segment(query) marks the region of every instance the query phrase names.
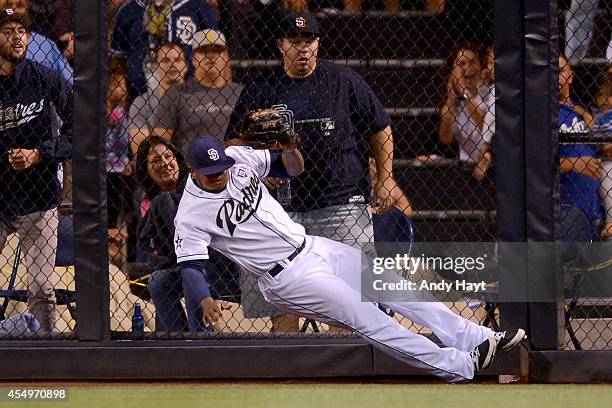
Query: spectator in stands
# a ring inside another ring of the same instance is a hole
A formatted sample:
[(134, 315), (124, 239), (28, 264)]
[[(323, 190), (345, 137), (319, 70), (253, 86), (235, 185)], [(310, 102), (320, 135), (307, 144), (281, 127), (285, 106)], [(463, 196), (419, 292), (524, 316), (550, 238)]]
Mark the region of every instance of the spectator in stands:
[(155, 78), (154, 82), (159, 84), (152, 89), (149, 89), (147, 93), (140, 95), (135, 99), (130, 107), (129, 113), (130, 121), (128, 128), (130, 139), (130, 147), (133, 155), (137, 153), (139, 145), (149, 136), (153, 129), (151, 122), (153, 114), (163, 96), (172, 85), (182, 84), (187, 70), (187, 65), (183, 48), (180, 44), (174, 43), (165, 43), (160, 46), (156, 52), (156, 63), (153, 72)]
[(140, 204), (141, 224), (144, 217), (148, 212), (154, 198), (163, 192), (176, 192), (180, 180), (187, 172), (183, 157), (173, 144), (162, 138), (155, 136), (151, 136), (142, 142), (136, 157), (136, 164), (135, 175), (138, 182), (143, 188), (145, 197)]
[[(599, 180), (602, 174), (601, 160), (596, 158), (598, 146), (594, 144), (561, 144), (560, 149), (560, 198), (562, 203), (578, 207), (586, 214), (594, 228), (598, 225), (603, 216), (600, 199), (598, 194), (600, 185)], [(561, 55), (559, 59), (559, 100), (560, 104), (558, 122), (559, 132), (587, 132), (595, 127), (592, 115), (583, 107), (575, 103), (571, 97), (571, 88), (574, 78), (573, 70), (565, 56)]]
[(276, 32), (282, 14), (290, 11), (299, 12), (308, 10), (308, 0), (232, 0), (220, 3), (224, 9), (222, 15), (223, 30), (227, 36), (232, 54), (237, 58), (243, 58), (262, 59), (276, 58)]
[(129, 152), (129, 135), (127, 129), (129, 121), (126, 109), (127, 99), (127, 80), (125, 74), (121, 71), (110, 72), (107, 84), (107, 96), (106, 105), (107, 123), (106, 146), (106, 159), (108, 212), (109, 226), (116, 227), (125, 222), (125, 212), (128, 206), (130, 189), (129, 184), (129, 177), (132, 173)]
[[(58, 221), (57, 208), (60, 202), (60, 187), (58, 179), (58, 164), (70, 157), (72, 136), (72, 98), (70, 86), (57, 72), (25, 58), (28, 46), (30, 18), (26, 15), (7, 9), (0, 11), (0, 242), (0, 248), (4, 247), (9, 234), (17, 233), (24, 256), (28, 277), (28, 303), (30, 309), (45, 331), (53, 331), (58, 317), (54, 288), (58, 277), (53, 273), (56, 253)], [(53, 125), (57, 114), (63, 123), (59, 132), (55, 133)]]
[(117, 22), (112, 36), (111, 47), (111, 52), (114, 57), (124, 59), (128, 75), (130, 100), (147, 91), (147, 81), (145, 73), (145, 65), (155, 60), (154, 52), (160, 44), (167, 41), (181, 43), (185, 48), (187, 62), (191, 60), (191, 49), (192, 37), (195, 32), (209, 28), (217, 29), (217, 23), (211, 7), (204, 0), (186, 0), (182, 1), (166, 0), (154, 0), (146, 2), (142, 0), (130, 0), (118, 11)]
[(209, 134), (223, 140), (230, 116), (243, 87), (239, 84), (232, 81), (232, 70), (229, 64), (230, 55), (226, 45), (225, 37), (221, 32), (214, 30), (205, 30), (193, 34), (193, 53), (192, 62), (195, 69), (194, 78), (187, 80), (184, 84), (170, 88), (161, 100), (153, 116), (154, 134), (173, 141), (182, 153), (186, 155), (189, 144), (198, 137), (204, 134)]
[(152, 271), (148, 286), (151, 297), (156, 307), (157, 317), (164, 331), (174, 332), (203, 330), (202, 316), (199, 304), (188, 297), (186, 298), (187, 320), (181, 301), (183, 294), (182, 282), (176, 261), (173, 242), (174, 232), (173, 222), (187, 175), (187, 171), (182, 156), (174, 146), (164, 139), (152, 135), (140, 144), (137, 157), (137, 174), (140, 181), (145, 188), (147, 200), (142, 207), (142, 216), (139, 228), (139, 247), (146, 248), (149, 253), (148, 263)]
[[(34, 31), (30, 31), (28, 47), (26, 58), (35, 61), (60, 73), (68, 81), (72, 84), (73, 78), (73, 72), (72, 68), (57, 46), (55, 42), (41, 34)], [(11, 9), (17, 13), (28, 14), (29, 0), (0, 0), (0, 9)]]
[(473, 177), (478, 181), (482, 181), (493, 162), (493, 153), (490, 148), (490, 144), (495, 134), (495, 91), (494, 46), (490, 45), (487, 49), (486, 60), (485, 81), (488, 87), (488, 91), (484, 102), (487, 109), (485, 114), (482, 131), (484, 142), (481, 150), (480, 159), (474, 167), (473, 172)]
[(452, 67), (447, 83), (447, 92), (445, 101), (441, 109), (441, 119), (439, 130), (442, 143), (450, 144), (456, 141), (459, 146), (459, 160), (476, 165), (487, 154), (491, 135), (483, 133), (485, 115), (488, 110), (486, 103), (489, 98), (489, 87), (484, 83), (482, 75), (482, 65), (479, 48), (476, 44), (459, 45), (452, 55)]
[[(604, 206), (605, 214), (605, 221), (601, 231), (601, 236), (604, 240), (612, 238), (612, 143), (604, 145), (600, 148), (602, 156), (602, 173), (600, 191), (600, 195)], [(596, 96), (596, 103), (598, 111), (594, 118), (595, 128), (596, 131), (612, 132), (612, 68), (610, 68), (600, 76), (598, 92)]]
[(283, 59), (283, 65), (269, 75), (260, 77), (243, 91), (232, 115), (226, 134), (227, 139), (237, 138), (244, 117), (249, 110), (283, 104), (294, 113), (296, 130), (303, 140), (301, 149), (307, 170), (300, 176), (291, 180), (292, 200), (288, 207), (292, 217), (303, 225), (309, 234), (325, 236), (354, 246), (364, 246), (373, 240), (370, 206), (369, 152), (373, 155), (377, 171), (377, 178), (373, 195), (373, 205), (384, 211), (395, 204), (397, 185), (392, 175), (393, 141), (389, 117), (367, 83), (351, 69), (317, 59), (319, 44), (319, 27), (315, 17), (307, 13), (287, 14), (279, 31), (278, 47)]

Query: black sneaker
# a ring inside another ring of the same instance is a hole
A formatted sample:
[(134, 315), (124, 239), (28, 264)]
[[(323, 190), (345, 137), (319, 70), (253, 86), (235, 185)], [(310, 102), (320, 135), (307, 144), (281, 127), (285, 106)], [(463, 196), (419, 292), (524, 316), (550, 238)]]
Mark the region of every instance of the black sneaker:
[(474, 366), (475, 372), (483, 370), (489, 367), (493, 361), (496, 352), (497, 346), (497, 342), (492, 336), (478, 346), (470, 353)]
[(517, 346), (524, 340), (527, 338), (525, 330), (520, 328), (512, 331), (495, 332), (493, 336), (497, 342), (497, 349), (501, 351), (509, 351), (513, 349)]

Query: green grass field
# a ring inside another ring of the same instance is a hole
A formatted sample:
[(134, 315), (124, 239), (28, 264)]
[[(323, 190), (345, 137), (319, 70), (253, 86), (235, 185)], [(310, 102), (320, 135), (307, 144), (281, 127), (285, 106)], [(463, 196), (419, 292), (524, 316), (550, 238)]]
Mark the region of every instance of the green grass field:
[[(397, 384), (305, 384), (279, 383), (241, 384), (214, 383), (210, 384), (164, 385), (158, 384), (69, 386), (69, 398), (68, 402), (42, 403), (20, 402), (10, 403), (0, 403), (0, 407), (68, 407), (91, 408), (101, 407), (124, 408), (134, 407), (161, 408), (216, 407), (221, 408), (244, 407), (252, 408), (261, 407), (331, 407), (338, 408), (361, 407), (383, 408), (402, 407), (438, 407), (442, 408), (475, 407), (556, 407), (612, 407), (612, 385), (515, 385), (477, 384), (461, 385)], [(62, 385), (50, 385), (55, 388)]]

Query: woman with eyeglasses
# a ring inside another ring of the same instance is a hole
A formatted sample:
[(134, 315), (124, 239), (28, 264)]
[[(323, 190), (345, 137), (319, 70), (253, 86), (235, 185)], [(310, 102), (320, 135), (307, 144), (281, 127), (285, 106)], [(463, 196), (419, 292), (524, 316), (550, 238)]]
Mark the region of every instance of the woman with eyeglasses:
[(201, 331), (205, 329), (202, 322), (202, 313), (197, 302), (186, 296), (185, 300), (187, 314), (182, 306), (183, 289), (173, 245), (174, 227), (173, 222), (188, 172), (182, 156), (172, 144), (161, 137), (151, 136), (142, 142), (137, 153), (137, 179), (144, 192), (144, 198), (140, 203), (140, 218), (138, 230), (138, 248), (141, 260), (144, 256), (152, 271), (148, 286), (156, 310), (157, 318), (162, 330), (168, 332)]

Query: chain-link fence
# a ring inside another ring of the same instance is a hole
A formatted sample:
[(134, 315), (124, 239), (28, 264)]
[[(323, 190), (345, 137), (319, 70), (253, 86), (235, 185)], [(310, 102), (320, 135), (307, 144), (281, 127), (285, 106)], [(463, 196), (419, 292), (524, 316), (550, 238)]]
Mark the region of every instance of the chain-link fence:
[[(0, 307), (1, 332), (16, 334), (40, 331), (70, 331), (75, 309), (70, 306), (74, 300), (72, 282), (70, 243), (71, 239), (71, 205), (62, 199), (63, 166), (71, 156), (72, 126), (72, 112), (71, 85), (73, 78), (71, 66), (58, 47), (57, 25), (67, 24), (70, 19), (69, 10), (62, 10), (58, 4), (44, 6), (48, 2), (8, 0), (0, 2), (2, 22), (1, 120), (0, 129), (2, 152), (0, 163), (0, 245), (2, 252), (1, 302)], [(48, 12), (58, 20), (47, 20)]]
[[(246, 184), (240, 200), (215, 190), (218, 180), (193, 178), (189, 148), (200, 136), (209, 135), (229, 145), (237, 143), (248, 111), (279, 106), (291, 113), (304, 161), (304, 173), (292, 177), (280, 167), (288, 165), (280, 150), (269, 155), (266, 169), (259, 172), (268, 191), (307, 233), (369, 250), (372, 243), (451, 242), (496, 242), (494, 38), (492, 1), (474, 2), (447, 0), (382, 1), (132, 0), (108, 0), (108, 74), (106, 98), (106, 167), (111, 331), (120, 339), (130, 332), (151, 332), (153, 337), (200, 332), (217, 335), (327, 331), (331, 337), (348, 330), (281, 310), (264, 300), (255, 276), (247, 272), (249, 259), (261, 257), (269, 268), (283, 270), (301, 250), (287, 218), (265, 220), (254, 230), (239, 230), (252, 214), (242, 215)], [(70, 335), (75, 325), (71, 171), (70, 159), (72, 59), (74, 55), (74, 35), (71, 27), (72, 1), (0, 0), (3, 16), (3, 57), (15, 66), (2, 74), (2, 147), (0, 193), (1, 293), (2, 330), (12, 335), (45, 331)], [(608, 55), (611, 28), (608, 3), (586, 0), (562, 4), (560, 27), (565, 27), (565, 53), (569, 62), (561, 66), (559, 127), (564, 132), (609, 131), (611, 96)], [(606, 143), (584, 145), (564, 144), (561, 149), (562, 217), (569, 204), (587, 213), (597, 239), (612, 234)], [(582, 299), (575, 283), (567, 301), (568, 343), (608, 350), (610, 302), (606, 299)], [(496, 325), (496, 305), (468, 294), (447, 304), (455, 312), (475, 322)], [(233, 305), (215, 325), (204, 324), (199, 294), (208, 293)], [(175, 219), (184, 194), (231, 203), (201, 215), (194, 211)], [(206, 281), (190, 282), (181, 271), (182, 258), (206, 270)], [(276, 247), (269, 231), (288, 239), (296, 249), (274, 259)], [(423, 334), (428, 330), (395, 313), (402, 325)], [(422, 270), (423, 280), (438, 281), (446, 276)], [(495, 291), (496, 279), (485, 275), (488, 287)], [(52, 69), (48, 71), (28, 61), (36, 61)], [(175, 227), (186, 228), (184, 237)]]
[[(125, 205), (127, 198), (113, 197), (109, 183), (109, 208), (119, 204), (138, 221), (131, 232), (129, 217), (118, 226), (128, 238), (128, 273), (147, 276), (138, 283), (147, 284), (156, 312), (156, 329), (165, 331), (210, 330), (202, 326), (199, 306), (188, 298), (182, 302), (183, 289), (171, 241), (173, 212), (157, 214), (158, 205), (176, 210), (187, 174), (182, 165), (192, 141), (206, 133), (222, 140), (236, 139), (247, 111), (284, 104), (294, 114), (296, 131), (302, 138), (301, 150), (305, 160), (305, 172), (297, 177), (263, 179), (272, 193), (308, 232), (361, 248), (374, 240), (377, 215), (369, 204), (371, 195), (383, 190), (373, 183), (387, 184), (387, 176), (378, 177), (375, 171), (389, 172), (393, 153), (398, 190), (393, 192), (399, 214), (410, 217), (417, 239), (439, 241), (494, 241), (494, 189), (490, 172), (492, 156), (480, 139), (491, 96), (492, 73), (487, 67), (486, 47), (491, 48), (492, 5), (471, 12), (484, 17), (471, 28), (464, 29), (461, 24), (469, 14), (458, 4), (427, 3), (404, 4), (401, 12), (396, 4), (320, 4), (268, 2), (228, 2), (211, 8), (203, 2), (186, 2), (183, 10), (168, 3), (128, 5), (119, 10), (111, 40), (111, 57), (128, 89), (120, 93), (134, 100), (126, 114), (135, 181), (134, 205)], [(206, 265), (213, 292), (236, 303), (225, 322), (215, 328), (221, 332), (283, 332), (328, 330), (328, 326), (287, 315), (264, 301), (253, 277), (217, 253), (214, 262)], [(484, 319), (484, 304), (462, 302), (453, 306), (456, 311), (477, 321)], [(159, 169), (176, 173), (170, 186), (161, 186)], [(399, 237), (380, 234), (383, 241), (416, 239), (406, 230)], [(307, 9), (315, 13), (313, 20), (306, 16), (283, 17), (287, 13)], [(450, 111), (445, 130), (441, 130), (441, 105)], [(134, 257), (130, 259), (129, 236), (136, 234)], [(109, 92), (117, 88), (114, 80), (109, 82)], [(117, 191), (129, 191), (123, 181)], [(270, 251), (253, 243), (253, 250)], [(477, 122), (467, 112), (473, 107)], [(408, 328), (414, 325), (398, 316)], [(209, 214), (212, 225), (217, 212)], [(453, 140), (462, 140), (460, 149)], [(176, 149), (163, 141), (171, 140)], [(143, 20), (143, 28), (134, 29)]]
[(609, 266), (610, 250), (606, 247), (612, 237), (611, 221), (612, 195), (612, 177), (610, 125), (612, 104), (612, 72), (609, 67), (612, 56), (612, 28), (609, 2), (593, 0), (574, 0), (569, 3), (567, 9), (560, 17), (560, 26), (564, 35), (564, 45), (559, 61), (559, 110), (558, 123), (561, 141), (560, 158), (561, 229), (564, 241), (589, 243), (580, 246), (579, 256), (565, 263), (564, 274), (566, 285), (566, 297), (565, 314), (568, 334), (565, 347), (575, 349), (610, 349), (612, 329), (611, 299), (605, 289), (602, 296), (589, 296), (594, 287), (607, 287), (610, 278)]

